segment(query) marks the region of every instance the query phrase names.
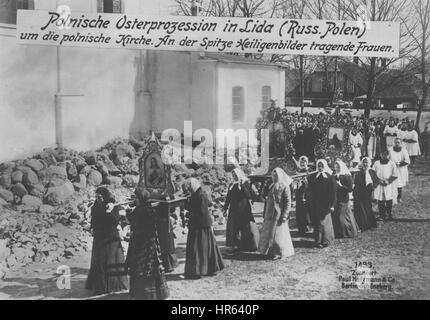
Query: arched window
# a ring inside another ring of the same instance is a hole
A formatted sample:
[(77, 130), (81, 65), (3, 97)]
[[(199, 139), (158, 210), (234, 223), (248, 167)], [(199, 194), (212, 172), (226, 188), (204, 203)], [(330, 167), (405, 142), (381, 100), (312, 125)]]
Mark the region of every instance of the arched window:
[(33, 10), (34, 8), (34, 0), (18, 0), (14, 1), (8, 0), (0, 0), (0, 23), (12, 24), (16, 24), (17, 18), (17, 10), (20, 9), (24, 9)]
[(121, 13), (122, 11), (121, 6), (122, 8), (121, 0), (98, 0), (97, 3), (97, 11), (101, 13)]
[(263, 86), (262, 89), (262, 108), (265, 109), (270, 107), (271, 105), (271, 87), (269, 86)]
[(239, 122), (244, 120), (244, 88), (239, 86), (235, 86), (237, 87), (233, 87), (232, 94), (232, 118), (233, 122)]

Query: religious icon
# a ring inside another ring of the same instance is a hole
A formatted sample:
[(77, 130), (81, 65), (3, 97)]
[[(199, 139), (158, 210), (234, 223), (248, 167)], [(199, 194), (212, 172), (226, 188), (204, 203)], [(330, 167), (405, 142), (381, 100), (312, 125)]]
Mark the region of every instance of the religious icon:
[(145, 173), (145, 183), (147, 188), (166, 188), (165, 175), (165, 169), (161, 157), (158, 153), (153, 152), (148, 155), (145, 159), (144, 163)]
[(331, 127), (329, 130), (328, 138), (327, 143), (327, 148), (330, 149), (334, 149), (338, 151), (341, 151), (344, 137), (344, 129), (340, 128), (336, 128)]

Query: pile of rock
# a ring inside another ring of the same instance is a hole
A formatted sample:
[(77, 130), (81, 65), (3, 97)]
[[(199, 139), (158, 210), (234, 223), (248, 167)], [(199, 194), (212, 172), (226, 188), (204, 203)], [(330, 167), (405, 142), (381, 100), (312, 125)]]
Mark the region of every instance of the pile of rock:
[(98, 186), (102, 184), (117, 186), (135, 187), (138, 182), (138, 154), (132, 145), (128, 144), (126, 140), (117, 139), (98, 151), (79, 153), (68, 150), (46, 149), (42, 152), (28, 159), (0, 164), (0, 207), (9, 204), (22, 204), (29, 208), (45, 211), (50, 209), (44, 206), (44, 204), (52, 206), (60, 205), (77, 191), (83, 190), (90, 186)]
[(18, 212), (6, 209), (0, 213), (0, 278), (4, 277), (9, 269), (15, 269), (26, 265), (33, 262), (43, 262), (50, 263), (63, 261), (82, 251), (88, 251), (91, 247), (91, 236), (81, 228), (76, 227), (70, 228), (59, 222), (64, 217), (60, 216), (56, 216), (50, 213)]
[[(83, 152), (79, 153), (71, 150), (46, 149), (30, 158), (0, 164), (0, 278), (5, 275), (5, 270), (34, 262), (45, 262), (50, 263), (69, 258), (81, 251), (85, 251), (91, 249), (90, 222), (90, 208), (94, 198), (95, 188), (101, 185), (109, 185), (119, 203), (130, 197), (139, 181), (139, 161), (142, 145), (133, 140), (115, 139), (96, 151)], [(231, 175), (220, 165), (210, 165), (197, 166), (175, 165), (172, 169), (172, 176), (176, 189), (180, 195), (185, 180), (190, 177), (195, 177), (200, 180), (211, 201), (210, 209), (215, 220), (224, 221), (222, 215), (222, 207), (227, 191), (227, 187), (231, 180)]]

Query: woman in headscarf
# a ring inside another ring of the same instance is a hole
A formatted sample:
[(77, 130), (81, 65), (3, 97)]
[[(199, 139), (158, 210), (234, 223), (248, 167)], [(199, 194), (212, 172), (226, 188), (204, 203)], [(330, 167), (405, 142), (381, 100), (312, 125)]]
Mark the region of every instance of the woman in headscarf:
[(130, 222), (131, 226), (131, 235), (130, 242), (127, 254), (127, 264), (130, 277), (130, 296), (136, 299), (149, 300), (161, 300), (166, 299), (169, 295), (169, 291), (165, 277), (156, 225), (156, 214), (151, 205), (148, 201), (150, 197), (150, 193), (139, 186), (135, 191), (136, 199), (135, 201), (136, 207), (131, 213), (127, 214), (127, 218)]
[(211, 276), (224, 269), (224, 263), (219, 249), (217, 245), (212, 226), (212, 220), (209, 212), (207, 195), (203, 192), (200, 183), (196, 178), (191, 178), (187, 181), (186, 186), (191, 195), (189, 202), (189, 207), (190, 215), (188, 223), (188, 233), (186, 249), (185, 274), (185, 278), (195, 279), (204, 276)]
[(332, 171), (329, 167), (326, 160), (322, 159), (317, 161), (317, 172), (309, 176), (308, 181), (307, 204), (308, 202), (311, 219), (314, 226), (314, 233), (316, 245), (319, 248), (323, 248), (328, 246), (334, 241), (334, 233), (331, 213), (334, 212), (336, 201), (336, 184), (335, 180), (331, 174)]
[[(309, 231), (309, 227), (311, 223), (309, 212), (306, 202), (306, 191), (308, 186), (307, 179), (303, 179), (300, 183), (295, 195), (296, 199), (296, 221), (299, 233), (299, 235), (305, 235)], [(309, 161), (307, 156), (300, 157), (298, 162), (299, 166), (297, 172), (301, 174), (308, 174), (310, 170), (308, 169)]]
[(345, 163), (339, 160), (335, 162), (334, 171), (334, 175), (336, 182), (336, 196), (337, 200), (334, 212), (332, 216), (334, 232), (336, 238), (353, 238), (357, 236), (358, 232), (358, 226), (353, 214), (349, 205), (350, 198), (350, 194), (353, 190), (353, 182), (352, 177)]
[(239, 249), (241, 251), (257, 251), (259, 239), (259, 234), (252, 212), (251, 204), (250, 202), (252, 198), (251, 192), (251, 188), (248, 182), (248, 179), (241, 169), (236, 168), (232, 172), (234, 182), (229, 187), (224, 207), (224, 211), (229, 210), (227, 222), (226, 239), (226, 246)]
[(373, 191), (379, 183), (379, 180), (375, 171), (371, 167), (372, 162), (370, 158), (366, 157), (361, 160), (360, 170), (355, 176), (353, 193), (354, 201), (354, 216), (359, 228), (362, 232), (372, 229), (377, 228), (377, 222), (372, 207), (372, 195)]
[(93, 243), (90, 269), (86, 283), (86, 289), (92, 291), (94, 295), (98, 295), (126, 290), (128, 289), (128, 281), (125, 268), (124, 254), (119, 233), (117, 228), (119, 223), (120, 218), (118, 208), (114, 206), (115, 200), (110, 191), (104, 187), (99, 187), (96, 191), (96, 200), (94, 205), (91, 210), (91, 227), (94, 239)]
[(291, 194), (290, 187), (292, 180), (282, 169), (277, 168), (272, 171), (272, 184), (262, 193), (265, 198), (264, 220), (258, 250), (261, 254), (266, 255), (273, 260), (282, 259), (294, 255), (294, 249), (288, 225), (290, 209), (291, 209)]

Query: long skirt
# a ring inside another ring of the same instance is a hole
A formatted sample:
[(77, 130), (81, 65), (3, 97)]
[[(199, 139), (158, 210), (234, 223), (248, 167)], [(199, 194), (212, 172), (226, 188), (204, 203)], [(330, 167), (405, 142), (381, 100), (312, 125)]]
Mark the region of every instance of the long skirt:
[(86, 283), (85, 288), (92, 291), (94, 295), (99, 295), (108, 293), (119, 292), (124, 290), (128, 290), (128, 279), (126, 275), (124, 254), (123, 249), (119, 240), (110, 240), (108, 241), (95, 238), (93, 242), (93, 248), (91, 258), (91, 264), (90, 269)]
[(239, 235), (240, 240), (238, 248), (242, 251), (253, 252), (258, 250), (259, 239), (260, 237), (257, 225), (254, 221), (250, 221), (240, 228)]
[(189, 277), (200, 276), (213, 275), (224, 269), (224, 264), (221, 253), (217, 245), (213, 231), (211, 227), (197, 229), (191, 228), (188, 233), (186, 249), (185, 276)]
[(234, 213), (230, 211), (228, 215), (226, 229), (226, 246), (232, 248), (239, 247), (239, 241), (240, 243), (239, 236), (238, 227), (236, 226), (234, 217)]
[(270, 219), (265, 219), (264, 221), (258, 248), (258, 251), (262, 254), (272, 256), (280, 255), (283, 258), (289, 257), (294, 255), (294, 249), (293, 244), (290, 233), (289, 228), (288, 222), (282, 223), (282, 226), (277, 226), (277, 221)]
[(307, 208), (303, 203), (297, 202), (296, 205), (296, 221), (298, 229), (300, 234), (306, 233), (308, 230), (308, 226), (311, 225), (310, 217), (309, 212)]
[(130, 283), (130, 296), (136, 299), (147, 300), (161, 300), (166, 299), (169, 295), (169, 291), (165, 277), (161, 259), (158, 241), (154, 235), (154, 237), (146, 238), (142, 236), (135, 237), (132, 237), (127, 255), (127, 264), (129, 265)]
[(333, 219), (333, 226), (336, 239), (337, 238), (355, 238), (358, 233), (358, 228), (357, 223), (352, 212), (350, 208), (349, 203), (345, 203), (339, 202), (336, 206), (332, 219)]
[(374, 213), (373, 214), (371, 199), (366, 197), (367, 198), (359, 197), (354, 197), (354, 216), (356, 221), (359, 228), (362, 232), (371, 229), (377, 228), (377, 222)]
[(315, 224), (314, 229), (314, 233), (315, 241), (317, 245), (329, 245), (333, 242), (335, 237), (333, 227), (332, 218), (331, 214), (327, 214), (324, 218), (319, 219)]
[(236, 247), (241, 251), (247, 251), (252, 252), (258, 249), (259, 236), (259, 232), (257, 227), (254, 221), (250, 221), (243, 223), (234, 219), (235, 213), (230, 210), (227, 222), (226, 235), (226, 246), (233, 248)]
[(376, 137), (372, 136), (370, 136), (367, 145), (367, 155), (370, 159), (374, 159), (376, 155)]
[(162, 258), (164, 268), (166, 272), (172, 272), (178, 265), (177, 258), (175, 252), (175, 244), (174, 240), (175, 236), (173, 230), (173, 226), (170, 220), (165, 219), (161, 219), (157, 221), (157, 228), (160, 246), (161, 254), (161, 260)]

